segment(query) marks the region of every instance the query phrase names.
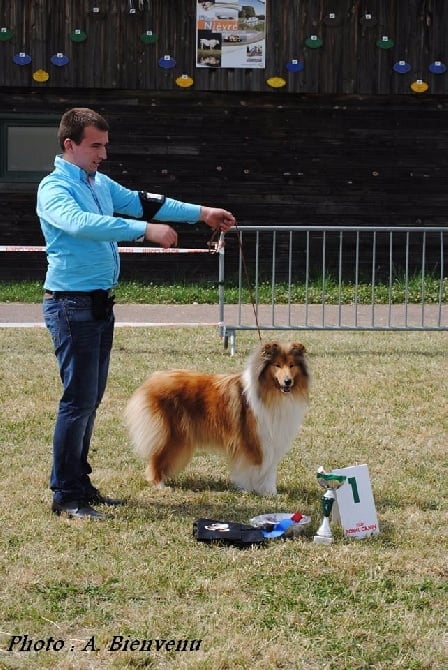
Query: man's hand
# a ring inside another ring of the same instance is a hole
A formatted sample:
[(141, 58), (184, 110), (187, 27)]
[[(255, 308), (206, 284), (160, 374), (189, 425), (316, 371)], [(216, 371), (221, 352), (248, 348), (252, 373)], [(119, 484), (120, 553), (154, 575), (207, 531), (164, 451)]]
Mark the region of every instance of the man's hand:
[(177, 245), (177, 234), (175, 230), (168, 225), (160, 223), (147, 223), (145, 235), (145, 239), (158, 244), (165, 249)]
[(230, 212), (223, 209), (204, 206), (201, 207), (200, 219), (213, 229), (217, 229), (224, 232), (230, 229), (236, 222), (235, 217)]

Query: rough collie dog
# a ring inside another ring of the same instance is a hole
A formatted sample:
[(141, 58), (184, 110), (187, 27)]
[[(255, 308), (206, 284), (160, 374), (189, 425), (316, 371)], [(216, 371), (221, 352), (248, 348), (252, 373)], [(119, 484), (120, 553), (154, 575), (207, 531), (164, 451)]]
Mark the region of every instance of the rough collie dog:
[(135, 392), (127, 405), (125, 418), (135, 452), (148, 462), (146, 476), (149, 482), (161, 487), (186, 466), (197, 449), (219, 452), (225, 455), (229, 462), (231, 482), (239, 489), (265, 495), (276, 495), (277, 465), (290, 448), (301, 426), (308, 404), (309, 376), (304, 346), (300, 344), (267, 343), (256, 348), (250, 356), (242, 373), (230, 374), (208, 374), (187, 370), (156, 371)]

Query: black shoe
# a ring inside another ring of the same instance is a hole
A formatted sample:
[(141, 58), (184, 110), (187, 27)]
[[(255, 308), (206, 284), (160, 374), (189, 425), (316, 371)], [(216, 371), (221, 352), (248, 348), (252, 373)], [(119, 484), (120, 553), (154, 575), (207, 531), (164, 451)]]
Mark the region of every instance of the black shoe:
[(71, 518), (82, 519), (104, 520), (104, 515), (93, 508), (85, 501), (80, 502), (74, 501), (59, 503), (54, 501), (52, 505), (52, 512), (58, 515), (64, 514)]
[(93, 505), (98, 505), (119, 506), (124, 504), (123, 500), (108, 497), (102, 495), (98, 489), (93, 488), (87, 495), (86, 500), (88, 504)]

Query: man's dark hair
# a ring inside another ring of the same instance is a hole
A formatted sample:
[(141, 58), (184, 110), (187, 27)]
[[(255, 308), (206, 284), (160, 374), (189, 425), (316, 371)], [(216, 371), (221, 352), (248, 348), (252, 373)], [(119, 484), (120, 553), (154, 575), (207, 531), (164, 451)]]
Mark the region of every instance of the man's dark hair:
[(102, 131), (108, 131), (109, 127), (108, 122), (99, 114), (93, 110), (88, 108), (73, 108), (64, 113), (61, 119), (58, 131), (58, 138), (61, 149), (65, 151), (64, 143), (65, 139), (71, 139), (75, 144), (79, 145), (83, 138), (85, 128), (89, 126), (93, 126)]

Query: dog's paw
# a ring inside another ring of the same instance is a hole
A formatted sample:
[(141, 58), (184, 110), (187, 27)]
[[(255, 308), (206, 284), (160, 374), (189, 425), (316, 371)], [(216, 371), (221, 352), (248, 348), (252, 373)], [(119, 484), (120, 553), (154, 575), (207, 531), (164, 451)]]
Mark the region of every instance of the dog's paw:
[(232, 481), (231, 480), (231, 484), (234, 489), (241, 493), (250, 493), (252, 492), (250, 488)]
[(240, 492), (249, 494), (254, 493), (260, 496), (277, 496), (277, 490), (275, 486), (262, 485), (256, 486), (245, 485), (232, 480), (232, 486)]
[(150, 486), (151, 486), (156, 490), (161, 490), (159, 491), (168, 490), (168, 491), (172, 488), (163, 481), (156, 482), (152, 479), (151, 478), (147, 478), (147, 480)]
[(172, 487), (166, 484), (164, 484), (166, 483), (162, 481), (154, 484), (154, 488), (157, 490), (164, 491), (169, 491), (173, 488)]
[(255, 493), (256, 493), (261, 496), (265, 497), (270, 496), (277, 496), (277, 489), (274, 485), (274, 487), (270, 486), (261, 486), (254, 489)]

